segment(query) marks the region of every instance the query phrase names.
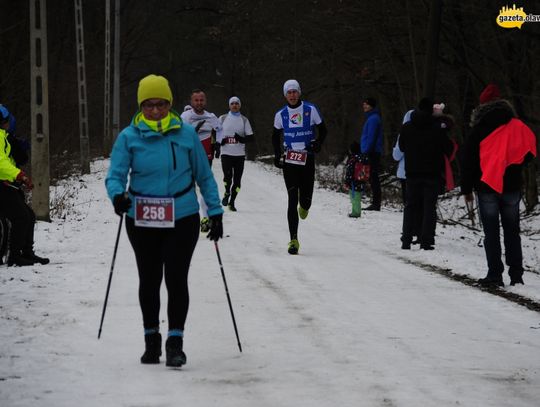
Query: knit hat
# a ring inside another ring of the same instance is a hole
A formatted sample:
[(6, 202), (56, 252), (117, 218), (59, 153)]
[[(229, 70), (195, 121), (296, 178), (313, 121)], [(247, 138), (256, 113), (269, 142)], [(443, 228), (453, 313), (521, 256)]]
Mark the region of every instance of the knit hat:
[(158, 99), (162, 99), (166, 100), (171, 104), (173, 99), (172, 92), (169, 86), (168, 80), (162, 76), (155, 75), (151, 74), (143, 78), (139, 83), (137, 95), (138, 105), (140, 106), (143, 101), (154, 98)]
[(286, 97), (288, 91), (291, 90), (295, 90), (299, 92), (301, 95), (301, 90), (299, 82), (293, 79), (290, 79), (286, 81), (283, 86), (283, 92)]
[(237, 102), (241, 107), (241, 102), (239, 98), (235, 96), (234, 96), (230, 98), (228, 103), (229, 105), (230, 106), (233, 102)]
[(2, 123), (2, 124), (8, 121), (10, 116), (10, 113), (6, 107), (0, 104), (0, 123)]
[(489, 102), (500, 98), (500, 91), (498, 86), (494, 84), (490, 84), (486, 86), (486, 87), (482, 92), (479, 97), (480, 104), (484, 104)]
[(376, 100), (372, 97), (368, 97), (363, 100), (363, 103), (365, 103), (369, 105), (373, 108), (375, 108), (377, 104)]
[(431, 98), (425, 97), (420, 100), (420, 101), (418, 106), (419, 110), (430, 115), (434, 114), (433, 113), (433, 101)]

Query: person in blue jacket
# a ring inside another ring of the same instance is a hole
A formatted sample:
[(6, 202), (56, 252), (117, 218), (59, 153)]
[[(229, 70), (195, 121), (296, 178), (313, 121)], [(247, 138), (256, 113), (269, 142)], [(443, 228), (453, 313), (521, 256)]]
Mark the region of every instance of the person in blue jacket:
[(115, 213), (123, 217), (125, 212), (127, 233), (135, 254), (139, 277), (139, 300), (142, 312), (145, 338), (145, 351), (141, 358), (141, 364), (157, 364), (161, 355), (161, 336), (159, 330), (160, 286), (164, 275), (168, 294), (168, 337), (166, 343), (166, 366), (181, 367), (186, 361), (183, 345), (184, 326), (189, 306), (188, 275), (190, 263), (199, 235), (199, 207), (195, 187), (197, 183), (207, 204), (211, 225), (207, 238), (216, 241), (223, 236), (222, 215), (223, 211), (216, 182), (211, 171), (205, 151), (194, 128), (181, 120), (179, 115), (171, 107), (173, 98), (167, 79), (161, 76), (149, 75), (140, 81), (138, 89), (138, 110), (129, 126), (120, 132), (112, 150), (108, 174), (105, 181), (108, 194), (113, 203)]
[(365, 119), (360, 140), (361, 154), (366, 155), (370, 166), (370, 185), (372, 193), (372, 203), (364, 210), (371, 210), (380, 211), (381, 203), (381, 189), (379, 175), (383, 142), (383, 137), (382, 124), (379, 110), (376, 106), (376, 99), (369, 97), (363, 101), (362, 106), (365, 115)]

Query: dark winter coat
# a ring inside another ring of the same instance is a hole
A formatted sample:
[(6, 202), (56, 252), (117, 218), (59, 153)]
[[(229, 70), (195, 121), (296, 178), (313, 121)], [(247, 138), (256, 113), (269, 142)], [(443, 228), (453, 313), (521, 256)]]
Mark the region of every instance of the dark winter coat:
[(405, 171), (407, 178), (416, 177), (442, 177), (444, 169), (444, 155), (450, 155), (454, 146), (449, 139), (446, 131), (442, 129), (440, 123), (432, 115), (416, 109), (411, 116), (411, 121), (403, 125), (400, 132), (399, 147), (405, 156)]
[[(472, 112), (471, 117), (470, 126), (471, 130), (468, 136), (463, 150), (462, 161), (461, 188), (462, 194), (469, 194), (474, 189), (481, 192), (495, 192), (489, 186), (480, 180), (482, 175), (480, 167), (480, 142), (483, 140), (499, 127), (507, 123), (516, 116), (513, 106), (506, 100), (500, 99), (480, 105)], [(522, 185), (522, 181), (521, 172), (523, 163), (507, 166), (503, 179), (503, 193), (519, 191)]]

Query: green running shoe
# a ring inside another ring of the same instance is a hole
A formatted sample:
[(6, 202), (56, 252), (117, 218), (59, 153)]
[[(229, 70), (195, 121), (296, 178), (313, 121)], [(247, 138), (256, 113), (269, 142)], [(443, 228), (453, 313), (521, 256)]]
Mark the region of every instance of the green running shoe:
[(309, 211), (310, 210), (303, 209), (299, 204), (298, 209), (299, 217), (303, 220), (307, 218)]
[(300, 245), (297, 239), (293, 239), (289, 242), (288, 247), (288, 253), (293, 255), (298, 253)]

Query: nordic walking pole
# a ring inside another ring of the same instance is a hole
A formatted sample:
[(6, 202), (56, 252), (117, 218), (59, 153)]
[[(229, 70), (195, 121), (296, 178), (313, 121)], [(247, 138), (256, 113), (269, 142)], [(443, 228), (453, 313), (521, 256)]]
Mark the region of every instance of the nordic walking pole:
[(230, 297), (226, 280), (223, 266), (218, 246), (217, 241), (214, 241), (214, 243), (221, 271), (221, 273), (225, 289), (229, 307), (231, 315), (236, 336), (239, 349), (240, 352), (242, 352), (242, 349), (238, 332), (234, 314)]
[(98, 340), (100, 337), (104, 320), (108, 299), (112, 278), (115, 262), (121, 231), (122, 225), (124, 219), (124, 215), (122, 214), (119, 224), (115, 245), (112, 260), (108, 282), (102, 313), (101, 320), (98, 333)]

